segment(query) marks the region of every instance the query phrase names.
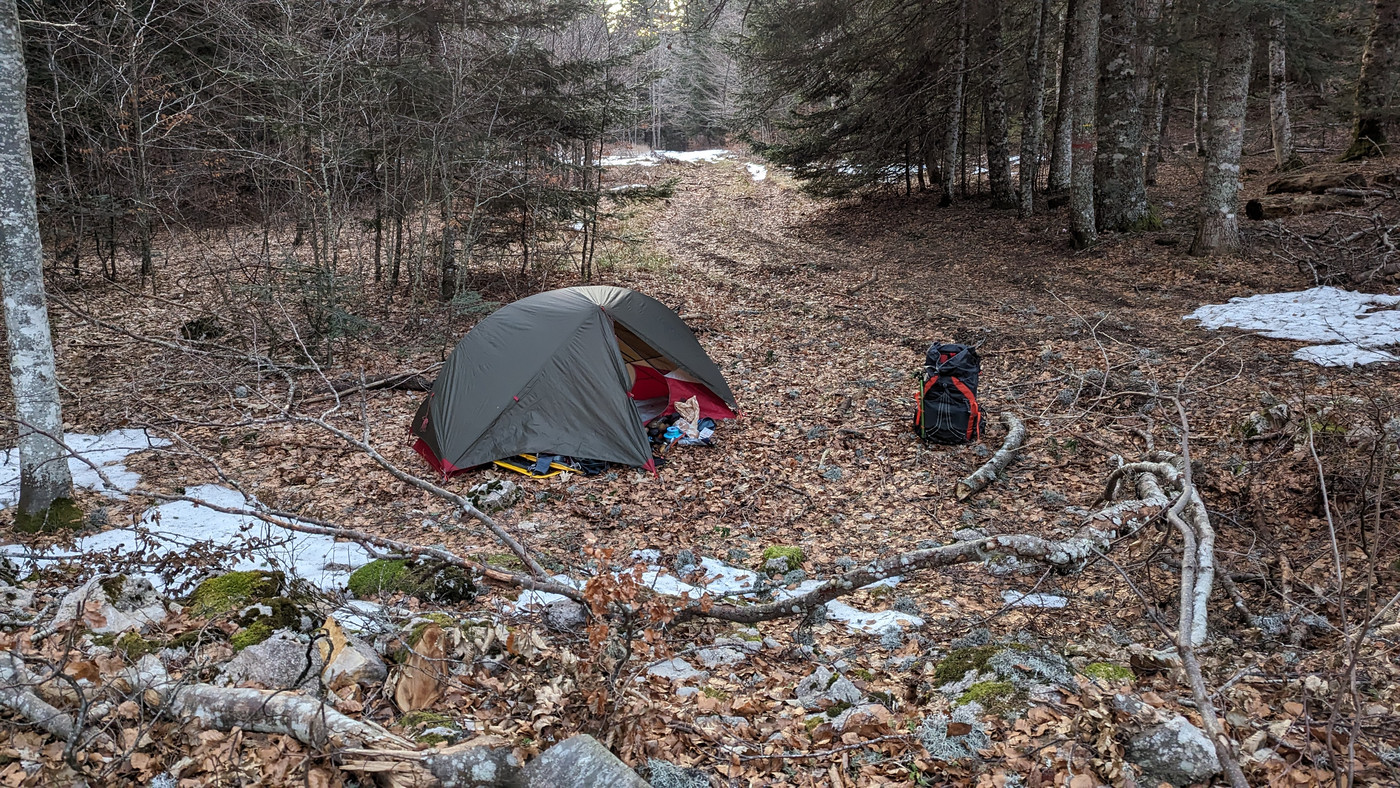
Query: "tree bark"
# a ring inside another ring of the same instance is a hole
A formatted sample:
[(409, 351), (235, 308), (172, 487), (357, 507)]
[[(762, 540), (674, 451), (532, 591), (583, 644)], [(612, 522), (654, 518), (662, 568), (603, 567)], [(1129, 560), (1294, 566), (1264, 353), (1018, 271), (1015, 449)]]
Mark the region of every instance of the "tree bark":
[(1046, 63), (1046, 38), (1050, 21), (1050, 0), (1040, 0), (1036, 24), (1032, 29), (1028, 55), (1030, 70), (1026, 101), (1024, 109), (1019, 157), (1020, 213), (1021, 218), (1029, 218), (1034, 213), (1034, 194), (1037, 183), (1044, 126), (1044, 118)]
[(1070, 91), (1071, 115), (1073, 120), (1070, 228), (1072, 247), (1083, 250), (1097, 242), (1094, 196), (1094, 176), (1096, 152), (1096, 129), (1098, 30), (1100, 11), (1100, 0), (1072, 0), (1072, 15), (1068, 23), (1073, 30), (1067, 66), (1070, 73)]
[(1293, 145), (1291, 124), (1287, 102), (1287, 83), (1285, 37), (1285, 24), (1282, 15), (1276, 13), (1270, 18), (1269, 59), (1269, 85), (1271, 130), (1277, 168), (1281, 170), (1292, 169), (1297, 163)]
[(988, 170), (992, 207), (1001, 209), (1016, 208), (1018, 204), (1010, 173), (1009, 121), (1005, 95), (1006, 70), (1004, 64), (1008, 56), (1008, 51), (1005, 45), (1002, 19), (1003, 3), (999, 0), (992, 5), (988, 35), (992, 43), (991, 74), (986, 85), (984, 100)]
[(1221, 13), (1217, 26), (1219, 30), (1209, 109), (1210, 124), (1198, 230), (1189, 252), (1195, 256), (1236, 253), (1240, 246), (1239, 224), (1236, 207), (1240, 184), (1240, 166), (1253, 44), (1253, 39), (1243, 20), (1231, 13)]
[(61, 437), (63, 426), (43, 280), (42, 249), (37, 216), (35, 179), (26, 109), (26, 74), (20, 25), (15, 0), (0, 0), (0, 184), (0, 270), (0, 289), (3, 293), (12, 389), (17, 417), (21, 484), (19, 503), (20, 514), (41, 517), (56, 500), (72, 497), (72, 481), (63, 447), (41, 433)]
[(1206, 156), (1209, 144), (1209, 117), (1210, 69), (1208, 64), (1203, 61), (1196, 64), (1197, 83), (1194, 98), (1194, 133), (1197, 156)]
[(1145, 174), (1142, 158), (1142, 116), (1146, 87), (1138, 0), (1101, 0), (1099, 45), (1102, 67), (1098, 84), (1100, 99), (1097, 103), (1098, 136), (1094, 170), (1094, 188), (1098, 230), (1123, 231), (1137, 227), (1148, 214), (1145, 188)]
[(1350, 147), (1344, 155), (1343, 161), (1381, 155), (1386, 152), (1388, 127), (1393, 121), (1394, 112), (1391, 106), (1397, 83), (1397, 70), (1400, 66), (1400, 0), (1374, 0), (1375, 16), (1366, 41), (1356, 93), (1356, 110)]
[(1158, 164), (1165, 159), (1163, 152), (1168, 145), (1167, 130), (1167, 94), (1169, 54), (1167, 48), (1161, 45), (1160, 32), (1164, 23), (1171, 14), (1173, 6), (1172, 0), (1148, 0), (1149, 15), (1145, 22), (1150, 55), (1146, 58), (1150, 65), (1150, 83), (1149, 98), (1151, 105), (1147, 115), (1143, 132), (1147, 146), (1147, 155), (1144, 167), (1144, 185), (1155, 185), (1157, 180)]
[(944, 143), (943, 189), (940, 205), (945, 207), (952, 204), (955, 181), (952, 175), (957, 169), (959, 161), (964, 96), (968, 30), (967, 19), (967, 0), (960, 0), (958, 8), (958, 26), (957, 41), (952, 64), (953, 74), (952, 96), (949, 104)]
[(1068, 64), (1073, 31), (1069, 20), (1076, 0), (1068, 0), (1066, 12), (1063, 16), (1056, 15), (1061, 27), (1057, 94), (1053, 136), (1047, 186), (1047, 192), (1052, 194), (1068, 192), (1071, 181), (1073, 120), (1070, 108), (1072, 89)]

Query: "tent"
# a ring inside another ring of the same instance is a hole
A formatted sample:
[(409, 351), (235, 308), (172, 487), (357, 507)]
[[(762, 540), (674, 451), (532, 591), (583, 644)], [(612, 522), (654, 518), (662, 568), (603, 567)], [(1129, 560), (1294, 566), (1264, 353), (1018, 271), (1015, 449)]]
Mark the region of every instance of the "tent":
[(721, 372), (676, 313), (651, 297), (621, 287), (581, 286), (539, 293), (503, 307), (480, 322), (458, 343), (412, 422), (416, 451), (444, 475), (521, 453), (562, 455), (651, 468), (652, 456), (644, 422), (673, 410), (675, 402), (696, 396), (701, 416), (718, 420), (736, 417), (738, 406)]

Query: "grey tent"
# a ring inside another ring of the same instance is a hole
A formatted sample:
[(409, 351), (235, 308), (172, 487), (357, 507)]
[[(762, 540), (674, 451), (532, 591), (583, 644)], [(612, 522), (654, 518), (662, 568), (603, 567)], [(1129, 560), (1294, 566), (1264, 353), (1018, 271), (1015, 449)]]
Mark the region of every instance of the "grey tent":
[(414, 449), (444, 474), (521, 454), (553, 454), (650, 467), (652, 454), (638, 401), (665, 405), (659, 412), (668, 412), (676, 401), (696, 396), (703, 416), (718, 420), (736, 416), (736, 401), (722, 374), (678, 315), (655, 299), (623, 287), (582, 286), (543, 292), (504, 306), (480, 322), (456, 346), (410, 427), (418, 439)]

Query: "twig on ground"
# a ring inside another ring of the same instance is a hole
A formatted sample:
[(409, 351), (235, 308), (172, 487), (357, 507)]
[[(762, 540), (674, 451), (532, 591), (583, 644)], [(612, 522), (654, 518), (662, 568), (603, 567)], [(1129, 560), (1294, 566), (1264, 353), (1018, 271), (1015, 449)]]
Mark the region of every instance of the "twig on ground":
[(1025, 440), (1026, 430), (1023, 421), (1010, 412), (1003, 412), (1001, 416), (1002, 422), (1008, 428), (1008, 433), (1001, 447), (990, 459), (974, 472), (957, 483), (956, 488), (956, 496), (958, 500), (965, 500), (980, 491), (997, 478), (1017, 455)]

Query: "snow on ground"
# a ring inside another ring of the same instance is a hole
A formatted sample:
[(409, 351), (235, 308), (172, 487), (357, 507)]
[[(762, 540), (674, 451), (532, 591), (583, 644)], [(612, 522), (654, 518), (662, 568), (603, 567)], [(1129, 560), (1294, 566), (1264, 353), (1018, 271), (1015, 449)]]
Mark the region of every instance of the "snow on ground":
[[(141, 476), (125, 468), (124, 461), (130, 454), (170, 445), (168, 440), (150, 437), (142, 429), (121, 429), (102, 435), (67, 434), (63, 440), (72, 451), (99, 466), (112, 482), (115, 489), (106, 487), (99, 476), (87, 463), (72, 457), (67, 461), (76, 487), (98, 490), (111, 497), (125, 499), (123, 493), (132, 490), (139, 481)], [(6, 508), (17, 503), (19, 494), (19, 457), (17, 448), (10, 448), (0, 456), (0, 508)]]
[(754, 181), (761, 181), (766, 179), (767, 175), (767, 167), (764, 165), (750, 162), (745, 164), (746, 168), (751, 175)]
[(1397, 356), (1381, 348), (1400, 344), (1400, 309), (1400, 297), (1356, 292), (1333, 287), (1322, 286), (1299, 292), (1267, 294), (1235, 298), (1224, 304), (1203, 306), (1184, 318), (1198, 320), (1207, 329), (1231, 327), (1257, 332), (1268, 338), (1297, 340), (1318, 343), (1295, 350), (1294, 358), (1325, 366), (1349, 366), (1400, 360)]
[(1048, 609), (1059, 609), (1068, 606), (1068, 600), (1064, 597), (1042, 593), (1023, 593), (1012, 590), (1002, 591), (1002, 598), (1009, 607), (1030, 607)]
[[(701, 558), (701, 567), (705, 572), (704, 583), (687, 584), (655, 563), (661, 558), (658, 550), (642, 550), (633, 552), (632, 559), (647, 563), (640, 581), (655, 592), (669, 596), (688, 594), (690, 599), (697, 599), (703, 595), (753, 597), (752, 590), (758, 583), (759, 575), (755, 572), (731, 566), (712, 558)], [(923, 626), (924, 621), (920, 617), (891, 610), (875, 612), (862, 611), (838, 600), (826, 603), (828, 618), (845, 624), (851, 631), (877, 635), (892, 625), (902, 628)], [(545, 592), (524, 591), (516, 602), (516, 610), (544, 607), (566, 597)], [(779, 601), (796, 598), (821, 586), (826, 581), (809, 579), (792, 589), (776, 589), (773, 597)], [(862, 588), (894, 588), (903, 578), (896, 576), (882, 579)], [(579, 584), (565, 575), (556, 575), (553, 580), (578, 588)]]
[(668, 160), (691, 163), (712, 162), (733, 158), (734, 154), (730, 151), (721, 149), (711, 149), (698, 151), (683, 151), (653, 150), (646, 154), (638, 155), (614, 155), (602, 157), (599, 161), (600, 166), (656, 166)]
[[(34, 554), (22, 545), (0, 545), (0, 555), (36, 568), (96, 554), (133, 558), (148, 566), (163, 559), (188, 557), (195, 566), (173, 572), (170, 577), (149, 576), (155, 586), (176, 585), (197, 575), (203, 567), (195, 557), (200, 550), (207, 550), (209, 555), (223, 559), (217, 567), (220, 571), (278, 569), (325, 589), (343, 588), (352, 570), (371, 560), (369, 554), (358, 544), (334, 541), (332, 537), (290, 531), (248, 516), (225, 513), (184, 501), (166, 503), (147, 510), (136, 526), (111, 530), (78, 539), (72, 549)], [(236, 491), (213, 484), (189, 488), (185, 495), (221, 507), (251, 509), (257, 505)]]

